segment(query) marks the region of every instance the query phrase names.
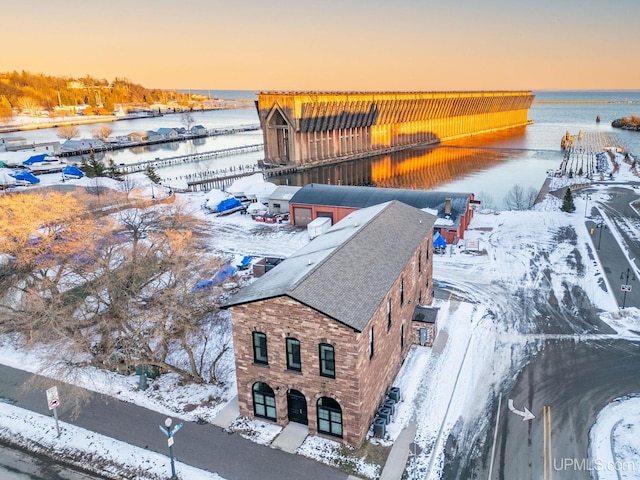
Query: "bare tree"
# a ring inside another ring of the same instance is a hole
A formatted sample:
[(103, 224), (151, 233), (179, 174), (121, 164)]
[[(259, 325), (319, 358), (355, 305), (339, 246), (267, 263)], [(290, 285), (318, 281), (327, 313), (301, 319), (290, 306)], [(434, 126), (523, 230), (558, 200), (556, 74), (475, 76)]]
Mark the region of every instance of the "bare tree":
[(134, 189), (138, 187), (138, 182), (129, 175), (123, 175), (118, 187), (121, 191), (125, 193), (127, 198), (128, 198), (130, 194)]
[(41, 106), (37, 100), (32, 97), (28, 96), (23, 96), (18, 99), (18, 105), (21, 110), (26, 113), (34, 114), (41, 109)]
[(526, 210), (532, 207), (537, 196), (536, 190), (531, 187), (526, 192), (520, 184), (516, 184), (509, 191), (505, 197), (504, 202), (509, 210)]
[(194, 125), (195, 121), (191, 112), (190, 111), (186, 111), (182, 113), (181, 118), (182, 123), (185, 127), (187, 131), (190, 131), (192, 126)]
[(80, 135), (80, 131), (78, 127), (73, 125), (65, 125), (67, 126), (62, 126), (58, 128), (57, 136), (63, 139), (70, 140)]
[(496, 208), (495, 201), (492, 195), (484, 191), (482, 191), (478, 194), (477, 199), (481, 201), (481, 204), (482, 208), (488, 209), (492, 209)]
[[(81, 218), (86, 219), (82, 227), (76, 226), (62, 212), (75, 212), (70, 199), (57, 215), (51, 215), (45, 223), (20, 221), (20, 208), (0, 209), (0, 240), (22, 239), (7, 250), (17, 260), (4, 264), (0, 279), (0, 332), (16, 332), (26, 348), (35, 343), (45, 344), (65, 353), (68, 369), (87, 363), (128, 373), (137, 365), (148, 365), (176, 373), (189, 382), (224, 382), (223, 360), (231, 351), (229, 317), (218, 309), (220, 298), (229, 293), (224, 285), (212, 282), (205, 288), (198, 288), (198, 280), (211, 277), (220, 269), (221, 260), (203, 256), (207, 239), (203, 222), (192, 216), (178, 203), (161, 212), (160, 207), (125, 210), (115, 218), (110, 216), (93, 217), (86, 211)], [(28, 218), (38, 218), (35, 213), (47, 200), (35, 197), (20, 201), (30, 203)], [(55, 234), (33, 242), (33, 232), (41, 232), (42, 225)], [(49, 202), (58, 206), (63, 202)]]
[(112, 129), (107, 126), (101, 126), (96, 128), (92, 129), (92, 134), (94, 138), (104, 141), (110, 137), (112, 133)]

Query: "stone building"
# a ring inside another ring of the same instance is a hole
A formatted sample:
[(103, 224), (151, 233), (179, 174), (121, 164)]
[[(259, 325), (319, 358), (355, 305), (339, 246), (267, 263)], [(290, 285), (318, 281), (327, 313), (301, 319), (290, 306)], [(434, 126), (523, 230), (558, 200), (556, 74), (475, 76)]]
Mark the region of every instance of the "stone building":
[(416, 307), (432, 303), (433, 215), (397, 201), (391, 201), (353, 212), (324, 233), (236, 294), (223, 307), (231, 309), (240, 415), (270, 420), (282, 426), (292, 422), (307, 424), (311, 434), (327, 435), (357, 447), (361, 444), (411, 345), (416, 339), (412, 320)]
[(359, 158), (405, 149), (417, 145), (433, 144), (446, 140), (498, 131), (529, 124), (528, 111), (534, 99), (531, 91), (478, 91), (474, 92), (262, 92), (258, 94), (257, 108), (264, 139), (265, 165), (304, 165)]

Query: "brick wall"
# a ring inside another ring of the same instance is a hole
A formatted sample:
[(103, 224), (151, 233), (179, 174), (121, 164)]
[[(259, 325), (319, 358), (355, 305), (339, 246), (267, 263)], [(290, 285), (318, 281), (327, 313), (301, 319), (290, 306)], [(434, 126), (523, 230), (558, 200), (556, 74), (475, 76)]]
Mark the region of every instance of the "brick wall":
[[(248, 304), (232, 307), (233, 334), (240, 414), (249, 417), (253, 417), (252, 386), (257, 381), (266, 382), (276, 393), (277, 424), (284, 425), (288, 424), (287, 407), (287, 390), (292, 389), (298, 390), (306, 397), (309, 423), (309, 431), (313, 434), (317, 433), (316, 408), (317, 400), (323, 396), (331, 397), (340, 404), (343, 414), (344, 440), (348, 443), (356, 442), (354, 425), (358, 418), (351, 412), (360, 412), (359, 384), (357, 375), (352, 374), (357, 370), (357, 349), (353, 347), (357, 335), (355, 331), (287, 297), (280, 297)], [(319, 343), (334, 345), (336, 379), (319, 376)], [(253, 364), (252, 331), (261, 331), (267, 335), (269, 366)], [(286, 337), (294, 337), (301, 342), (301, 372), (287, 370), (286, 355)]]
[[(258, 381), (266, 383), (275, 391), (277, 423), (284, 426), (288, 423), (287, 390), (294, 389), (300, 391), (306, 398), (310, 434), (317, 434), (316, 404), (319, 398), (325, 396), (335, 399), (342, 408), (343, 442), (357, 446), (361, 445), (377, 411), (413, 342), (411, 316), (417, 303), (430, 304), (433, 299), (432, 272), (432, 232), (413, 256), (386, 296), (380, 300), (380, 305), (364, 332), (358, 332), (288, 297), (279, 297), (231, 307), (240, 415), (253, 418), (252, 385)], [(334, 346), (336, 379), (319, 376), (319, 343), (327, 343)], [(252, 331), (259, 331), (267, 334), (268, 365), (253, 364)], [(286, 337), (294, 337), (301, 342), (301, 372), (287, 370), (286, 353)], [(374, 356), (369, 358), (369, 332), (372, 325), (374, 330)], [(391, 325), (388, 329), (387, 299), (391, 299)], [(403, 286), (402, 302), (400, 292), (401, 282)]]

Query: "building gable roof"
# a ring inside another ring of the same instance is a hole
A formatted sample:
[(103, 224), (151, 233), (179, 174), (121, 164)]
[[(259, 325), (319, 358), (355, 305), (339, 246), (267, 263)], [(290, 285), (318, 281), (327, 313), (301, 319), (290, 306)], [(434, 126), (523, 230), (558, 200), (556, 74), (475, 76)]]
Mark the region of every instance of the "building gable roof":
[(224, 308), (280, 296), (288, 296), (358, 331), (363, 331), (397, 279), (426, 236), (432, 231), (435, 217), (428, 213), (411, 207), (398, 201), (392, 201), (353, 212), (260, 278), (241, 290), (224, 305)]
[(437, 210), (437, 218), (447, 218), (445, 211), (446, 198), (451, 198), (451, 211), (448, 218), (453, 226), (459, 225), (460, 218), (466, 211), (471, 195), (470, 193), (462, 193), (370, 187), (362, 186), (350, 186), (315, 184), (310, 184), (301, 188), (289, 202), (295, 204), (339, 207), (362, 208), (393, 200), (397, 200), (419, 209), (427, 209)]

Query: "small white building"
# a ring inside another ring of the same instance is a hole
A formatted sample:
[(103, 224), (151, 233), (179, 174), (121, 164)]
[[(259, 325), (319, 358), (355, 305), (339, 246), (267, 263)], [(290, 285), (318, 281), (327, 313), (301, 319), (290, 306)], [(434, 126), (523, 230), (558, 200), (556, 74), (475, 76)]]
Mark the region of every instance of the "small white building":
[(178, 131), (174, 128), (162, 127), (157, 130), (157, 133), (163, 137), (164, 139), (171, 140), (175, 140), (179, 139), (180, 135)]
[(68, 151), (101, 151), (106, 148), (105, 144), (102, 140), (98, 139), (90, 138), (92, 139), (83, 139), (75, 140), (71, 139), (67, 140), (63, 143), (61, 148), (63, 152)]
[(200, 136), (207, 135), (207, 130), (204, 126), (200, 125), (196, 125), (196, 126), (191, 127), (190, 132), (194, 135), (198, 135)]
[(10, 137), (0, 138), (0, 145), (2, 145), (6, 151), (14, 150), (17, 149), (27, 147), (28, 145), (26, 138), (19, 136), (12, 136)]
[(268, 202), (268, 211), (272, 214), (278, 214), (289, 213), (289, 201), (293, 196), (301, 187), (293, 186), (279, 186), (269, 195)]

